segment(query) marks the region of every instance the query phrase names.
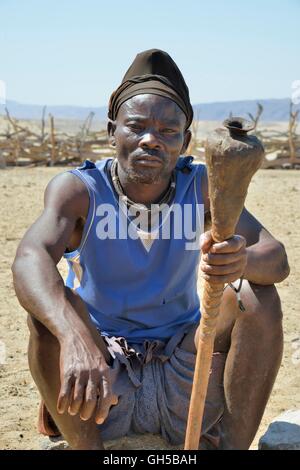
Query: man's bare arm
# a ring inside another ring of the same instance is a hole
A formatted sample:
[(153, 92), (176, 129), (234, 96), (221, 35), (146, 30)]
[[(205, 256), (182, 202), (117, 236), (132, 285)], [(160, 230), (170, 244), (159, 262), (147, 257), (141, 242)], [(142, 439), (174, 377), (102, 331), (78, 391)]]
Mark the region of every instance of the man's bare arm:
[(87, 215), (89, 204), (88, 192), (83, 184), (76, 176), (69, 174), (63, 174), (53, 179), (48, 186), (45, 193), (45, 207), (43, 213), (27, 232), (19, 245), (12, 268), (16, 293), (21, 304), (29, 313), (39, 321), (58, 339), (60, 346), (60, 378), (61, 386), (57, 404), (58, 413), (63, 413), (67, 411), (72, 415), (79, 414), (83, 420), (89, 419), (97, 408), (95, 419), (99, 424), (104, 421), (112, 404), (116, 404), (117, 398), (112, 393), (110, 379), (110, 371), (105, 359), (105, 351), (101, 350), (95, 342), (91, 332), (88, 327), (77, 313), (67, 298), (65, 286), (56, 266), (65, 251), (78, 219)]
[(56, 266), (63, 254), (79, 217), (84, 216), (87, 212), (89, 201), (87, 191), (83, 184), (76, 176), (69, 174), (63, 174), (54, 178), (49, 184), (45, 192), (43, 213), (25, 234), (19, 245), (12, 268), (15, 290), (21, 305), (38, 320), (55, 336), (59, 339), (63, 339), (71, 325), (78, 323), (78, 327), (83, 330), (87, 329), (79, 318), (74, 318), (74, 312), (66, 297), (63, 280)]
[(267, 285), (282, 282), (289, 274), (289, 266), (285, 249), (282, 243), (275, 239), (259, 222), (251, 213), (244, 209), (239, 220), (236, 230), (237, 234), (244, 236), (247, 242), (247, 262), (244, 277), (251, 282), (256, 284)]

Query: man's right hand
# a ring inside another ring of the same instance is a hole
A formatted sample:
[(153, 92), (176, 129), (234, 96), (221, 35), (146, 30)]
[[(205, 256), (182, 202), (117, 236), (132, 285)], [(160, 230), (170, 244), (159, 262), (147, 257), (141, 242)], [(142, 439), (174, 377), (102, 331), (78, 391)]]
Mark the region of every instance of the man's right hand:
[(86, 339), (76, 334), (71, 334), (61, 342), (60, 361), (60, 374), (61, 386), (57, 404), (57, 409), (60, 414), (67, 412), (71, 415), (75, 415), (79, 414), (82, 420), (89, 420), (95, 411), (95, 420), (97, 424), (102, 424), (107, 417), (111, 406), (118, 404), (118, 398), (112, 391), (110, 376), (110, 369), (106, 362), (102, 353), (91, 338)]

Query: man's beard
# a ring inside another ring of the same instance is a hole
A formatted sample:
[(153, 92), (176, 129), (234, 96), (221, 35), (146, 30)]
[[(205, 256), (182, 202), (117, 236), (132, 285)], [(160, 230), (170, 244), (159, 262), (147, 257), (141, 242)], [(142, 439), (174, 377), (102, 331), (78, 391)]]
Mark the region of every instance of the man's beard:
[(129, 180), (136, 183), (147, 184), (154, 184), (159, 182), (163, 180), (168, 180), (170, 177), (170, 173), (165, 165), (160, 168), (148, 168), (141, 165), (137, 167), (134, 163), (130, 162), (130, 164), (127, 168), (122, 167), (123, 172), (124, 172)]

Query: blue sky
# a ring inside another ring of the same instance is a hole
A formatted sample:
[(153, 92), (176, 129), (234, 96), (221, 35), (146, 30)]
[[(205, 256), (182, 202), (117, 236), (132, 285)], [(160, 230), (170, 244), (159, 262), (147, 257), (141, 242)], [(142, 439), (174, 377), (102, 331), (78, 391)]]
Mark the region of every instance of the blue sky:
[(140, 0), (115, 1), (91, 0), (0, 0), (0, 79), (6, 82), (7, 98), (27, 103), (45, 104), (106, 105), (110, 94), (117, 86), (137, 52), (154, 47), (166, 50), (181, 68), (190, 90), (192, 103), (249, 99), (290, 97), (292, 80), (300, 79), (300, 0), (204, 0), (151, 0), (147, 2)]

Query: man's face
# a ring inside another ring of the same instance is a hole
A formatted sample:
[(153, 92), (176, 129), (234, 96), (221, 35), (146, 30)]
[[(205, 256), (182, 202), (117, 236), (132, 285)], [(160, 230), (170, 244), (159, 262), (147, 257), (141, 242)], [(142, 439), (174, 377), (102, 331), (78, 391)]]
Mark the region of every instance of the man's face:
[(176, 164), (179, 155), (185, 151), (190, 139), (190, 132), (185, 130), (186, 122), (185, 115), (178, 105), (170, 99), (151, 94), (146, 94), (133, 97), (121, 105), (117, 118), (111, 129), (110, 134), (114, 135), (118, 161), (122, 169), (130, 180), (137, 182), (150, 184), (158, 182), (169, 177)]

